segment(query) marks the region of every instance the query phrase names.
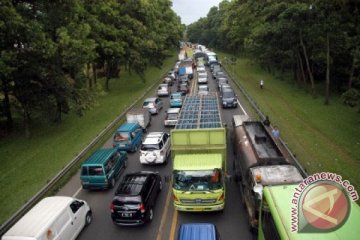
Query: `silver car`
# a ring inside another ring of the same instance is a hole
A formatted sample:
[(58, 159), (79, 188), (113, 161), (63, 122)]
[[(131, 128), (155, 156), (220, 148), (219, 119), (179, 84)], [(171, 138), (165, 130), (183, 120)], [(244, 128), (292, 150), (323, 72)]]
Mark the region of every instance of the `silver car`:
[(161, 96), (169, 96), (170, 92), (170, 91), (169, 87), (167, 83), (163, 84), (160, 84), (157, 91), (157, 95), (160, 97)]
[(198, 82), (199, 84), (203, 83), (207, 83), (208, 81), (207, 74), (204, 70), (204, 72), (198, 72)]
[(160, 109), (163, 108), (163, 103), (161, 99), (157, 97), (151, 97), (153, 98), (148, 98), (144, 100), (143, 107), (143, 108), (148, 109), (151, 114), (155, 114), (159, 113)]

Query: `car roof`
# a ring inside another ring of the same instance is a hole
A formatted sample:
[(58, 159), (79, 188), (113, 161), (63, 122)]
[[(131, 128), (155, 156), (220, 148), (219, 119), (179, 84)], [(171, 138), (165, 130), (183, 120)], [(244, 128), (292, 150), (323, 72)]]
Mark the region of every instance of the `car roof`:
[(179, 113), (180, 112), (180, 108), (168, 108), (167, 113)]
[(145, 174), (140, 172), (138, 173), (132, 173), (125, 175), (122, 181), (116, 191), (115, 195), (139, 195), (142, 190), (142, 188), (147, 179), (149, 175), (150, 174)]
[(210, 223), (191, 223), (186, 224), (181, 224), (180, 228), (179, 229), (179, 236), (178, 240), (215, 240), (217, 239), (216, 232), (216, 228), (214, 224)]
[(147, 98), (143, 101), (146, 102), (152, 102), (156, 100), (158, 98), (154, 97), (150, 97), (152, 98)]
[(118, 150), (115, 148), (102, 148), (104, 149), (99, 149), (94, 152), (82, 165), (91, 165), (93, 164), (97, 165), (99, 164), (103, 164), (105, 160), (109, 159), (112, 154)]
[(150, 132), (145, 138), (145, 139), (143, 143), (144, 144), (156, 144), (160, 142), (161, 140), (161, 138), (164, 133), (162, 132)]
[(136, 122), (132, 123), (125, 122), (127, 123), (122, 124), (117, 130), (116, 132), (127, 132), (135, 129), (141, 126)]

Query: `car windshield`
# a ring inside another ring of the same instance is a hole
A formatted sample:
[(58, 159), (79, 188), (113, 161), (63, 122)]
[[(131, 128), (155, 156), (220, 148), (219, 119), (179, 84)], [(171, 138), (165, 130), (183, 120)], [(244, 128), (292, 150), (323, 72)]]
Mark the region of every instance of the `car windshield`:
[(167, 119), (170, 120), (176, 120), (178, 118), (178, 114), (174, 113), (168, 113), (167, 115)]
[(208, 170), (188, 171), (174, 171), (173, 185), (175, 189), (185, 191), (209, 191), (214, 190), (221, 189), (223, 185), (222, 181), (221, 170), (219, 169), (212, 170)]
[(129, 140), (129, 136), (127, 132), (119, 132), (115, 134), (114, 137), (114, 141), (125, 141)]
[(160, 148), (159, 149), (159, 144), (142, 144), (141, 149), (141, 150), (146, 151), (155, 150), (159, 150)]

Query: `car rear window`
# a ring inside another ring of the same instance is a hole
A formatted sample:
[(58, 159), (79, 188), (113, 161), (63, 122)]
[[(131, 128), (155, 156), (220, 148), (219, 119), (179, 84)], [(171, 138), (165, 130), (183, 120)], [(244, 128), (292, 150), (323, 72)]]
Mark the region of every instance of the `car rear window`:
[(128, 133), (116, 133), (114, 137), (114, 141), (125, 141), (129, 140), (129, 136)]
[(178, 118), (178, 114), (176, 113), (168, 113), (167, 115), (167, 119), (172, 120), (176, 120)]
[(88, 166), (88, 170), (87, 174), (90, 176), (102, 176), (104, 174), (103, 169), (101, 166)]
[(230, 98), (234, 97), (234, 92), (230, 91), (224, 91), (223, 93), (223, 97), (226, 98)]
[(132, 204), (137, 204), (141, 203), (141, 197), (139, 196), (116, 196), (116, 197), (113, 202), (113, 203), (117, 205)]
[(154, 150), (158, 150), (160, 149), (158, 144), (144, 144), (141, 146), (141, 150), (145, 151)]

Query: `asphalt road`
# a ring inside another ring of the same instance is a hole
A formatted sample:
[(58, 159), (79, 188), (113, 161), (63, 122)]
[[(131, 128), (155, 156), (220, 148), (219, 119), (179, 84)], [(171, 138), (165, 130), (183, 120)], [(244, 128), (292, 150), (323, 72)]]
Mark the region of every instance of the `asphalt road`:
[[(73, 196), (77, 198), (85, 200), (91, 206), (93, 213), (93, 221), (88, 227), (83, 230), (78, 239), (88, 240), (133, 239), (154, 239), (159, 240), (176, 239), (179, 226), (183, 223), (202, 222), (207, 222), (214, 223), (217, 227), (222, 239), (228, 240), (237, 239), (255, 239), (255, 237), (250, 233), (240, 192), (235, 182), (230, 179), (227, 183), (225, 208), (223, 212), (197, 213), (190, 213), (178, 212), (174, 210), (171, 190), (171, 186), (169, 181), (171, 173), (172, 165), (171, 161), (166, 165), (157, 165), (151, 166), (141, 165), (139, 161), (139, 152), (128, 154), (128, 166), (122, 176), (126, 173), (144, 170), (157, 171), (162, 175), (165, 184), (163, 190), (157, 198), (157, 203), (154, 209), (154, 218), (152, 222), (139, 227), (124, 227), (113, 224), (110, 215), (110, 205), (114, 192), (120, 181), (118, 180), (115, 188), (104, 191), (88, 191), (82, 190), (79, 176), (79, 172), (59, 191), (57, 195)], [(242, 107), (234, 109), (222, 109), (222, 121), (227, 124), (229, 130), (227, 138), (228, 143), (227, 166), (228, 174), (232, 175), (233, 150), (230, 139), (232, 131), (231, 126), (231, 119), (233, 115), (243, 113)], [(163, 97), (164, 107), (158, 115), (153, 115), (151, 125), (147, 132), (158, 131), (163, 131), (170, 132), (171, 128), (165, 128), (163, 123), (165, 111), (169, 106), (169, 97)], [(208, 71), (208, 84), (211, 91), (217, 91), (216, 85), (216, 81), (212, 79), (210, 71)], [(193, 89), (197, 89), (195, 78), (191, 82)], [(110, 138), (104, 147), (111, 147), (112, 140)], [(175, 90), (176, 84), (171, 89)]]

